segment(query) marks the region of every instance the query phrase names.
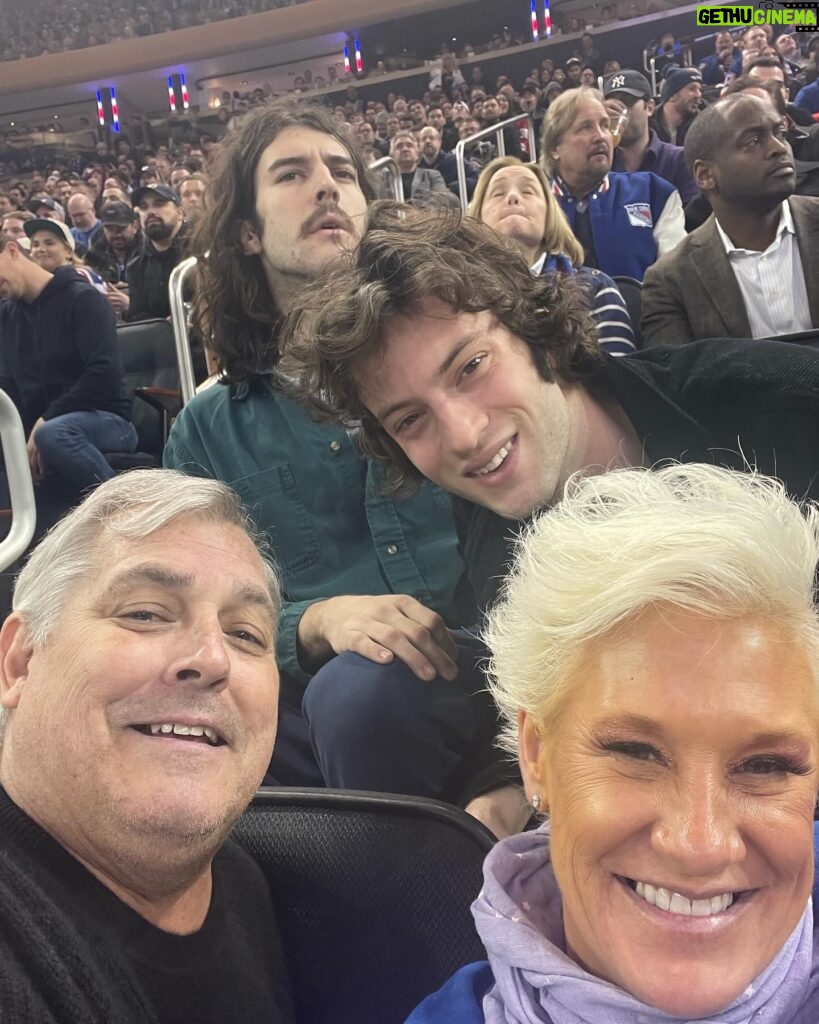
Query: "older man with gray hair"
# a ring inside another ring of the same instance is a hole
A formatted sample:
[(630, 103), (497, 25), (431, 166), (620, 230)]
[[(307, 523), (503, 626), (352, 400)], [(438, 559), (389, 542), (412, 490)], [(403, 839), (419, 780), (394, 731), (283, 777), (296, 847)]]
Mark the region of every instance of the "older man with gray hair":
[(596, 89), (581, 87), (564, 93), (550, 105), (542, 122), (541, 164), (553, 182), (553, 189), (574, 233), (584, 248), (584, 264), (614, 277), (627, 276), (642, 280), (645, 270), (661, 255), (673, 249), (685, 236), (683, 212), (679, 192), (667, 181), (650, 171), (612, 172), (614, 142), (610, 117), (603, 94)]
[(226, 838), (266, 772), (276, 732), (278, 681), (274, 650), (279, 594), (276, 576), (262, 556), (234, 493), (220, 483), (157, 470), (117, 477), (103, 485), (58, 525), (37, 548), (17, 581), (12, 612), (0, 631), (0, 693), (4, 731), (0, 760), (0, 1017), (13, 1022), (75, 1022), (289, 1022), (294, 1018), (273, 909), (260, 869)]

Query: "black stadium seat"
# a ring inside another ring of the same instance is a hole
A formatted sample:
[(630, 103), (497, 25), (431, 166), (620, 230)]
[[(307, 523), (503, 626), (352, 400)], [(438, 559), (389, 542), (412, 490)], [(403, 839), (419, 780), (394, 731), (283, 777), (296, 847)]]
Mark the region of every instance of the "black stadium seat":
[(440, 986), (459, 966), (486, 958), (468, 909), (482, 887), (482, 861), (495, 841), (487, 830), (464, 812), (443, 803), (410, 797), (319, 789), (263, 788), (235, 827), (233, 837), (259, 862), (271, 887), (294, 987), (298, 1024), (400, 1024), (419, 1001)]
[(163, 318), (117, 325), (117, 333), (123, 364), (126, 389), (133, 397), (133, 420), (138, 436), (137, 453), (108, 453), (105, 458), (115, 470), (161, 465), (163, 449), (172, 417), (181, 409), (181, 394), (179, 390), (179, 375), (173, 331), (171, 323)]

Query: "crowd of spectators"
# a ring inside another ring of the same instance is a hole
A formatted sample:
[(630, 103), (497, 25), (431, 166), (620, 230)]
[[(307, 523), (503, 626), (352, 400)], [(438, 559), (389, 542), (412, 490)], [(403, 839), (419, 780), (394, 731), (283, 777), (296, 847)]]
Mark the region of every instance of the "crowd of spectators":
[(0, 60), (6, 61), (76, 50), (126, 39), (143, 37), (294, 5), (304, 0), (158, 0), (121, 0), (102, 9), (90, 3), (78, 2), (67, 7), (47, 0), (36, 0), (33, 6), (23, 6), (5, 0), (0, 9), (3, 27), (0, 43)]
[[(629, 68), (617, 78), (621, 66), (604, 41), (585, 31), (576, 49), (562, 65), (545, 56), (517, 83), (502, 74), (487, 82), (480, 64), (473, 63), (462, 73), (455, 55), (444, 49), (421, 96), (388, 91), (381, 99), (362, 99), (356, 86), (349, 83), (332, 106), (332, 118), (356, 138), (369, 165), (390, 156), (397, 162), (405, 196), (416, 205), (458, 206), (459, 183), (454, 148), (460, 139), (468, 139), (464, 168), (468, 199), (472, 195), (482, 169), (498, 155), (494, 135), (472, 140), (481, 130), (520, 114), (519, 122), (503, 129), (505, 154), (531, 160), (539, 157), (550, 174), (558, 173), (553, 154), (539, 152), (543, 124), (554, 104), (573, 119), (578, 111), (563, 101), (577, 88), (607, 82), (605, 119), (628, 118), (628, 125), (607, 168), (618, 173), (653, 170), (686, 205), (689, 229), (704, 221), (708, 211), (685, 166), (681, 146), (703, 103), (742, 75), (779, 85), (790, 125), (791, 141), (801, 165), (798, 192), (816, 194), (817, 129), (812, 126), (819, 55), (818, 40), (783, 33), (774, 42), (771, 31), (755, 26), (736, 36), (718, 32), (713, 55), (705, 56), (698, 67), (681, 67), (679, 56), (667, 62), (658, 95), (653, 97), (647, 78)], [(142, 267), (145, 247), (155, 264), (164, 243), (146, 236), (141, 198), (149, 187), (166, 208), (150, 220), (154, 236), (156, 219), (173, 221), (172, 244), (159, 261), (166, 267), (151, 286), (160, 293), (175, 260), (181, 258), (190, 225), (203, 208), (208, 164), (218, 147), (217, 132), (200, 134), (198, 142), (155, 144), (149, 125), (143, 121), (114, 141), (102, 140), (88, 153), (7, 179), (0, 187), (0, 216), (25, 212), (66, 223), (76, 244), (70, 260), (78, 267), (87, 256), (89, 269), (102, 274), (118, 316), (167, 315), (167, 301), (143, 301), (142, 284), (129, 297), (126, 262)], [(272, 91), (259, 88), (237, 100), (225, 93), (221, 131), (235, 127), (248, 109), (268, 102)], [(582, 218), (576, 226), (572, 170), (566, 160), (557, 178), (568, 217), (589, 248), (591, 235)], [(680, 46), (668, 35), (662, 38), (656, 52), (674, 57)], [(375, 182), (382, 197), (392, 195), (386, 171)], [(531, 152), (526, 118), (534, 121), (536, 152)], [(653, 232), (662, 234), (669, 217), (660, 217), (658, 209)], [(550, 119), (566, 132), (566, 114)], [(5, 230), (20, 230), (14, 216)], [(99, 215), (108, 207), (108, 223)]]
[[(0, 62), (86, 48), (123, 39), (137, 38), (296, 5), (304, 0), (148, 0), (119, 0), (102, 11), (87, 2), (76, 3), (67, 8), (50, 0), (36, 0), (33, 7), (24, 7), (5, 0), (0, 4), (3, 32), (0, 41)], [(643, 14), (656, 13), (663, 6), (653, 0), (632, 0), (619, 6), (615, 2), (592, 11), (588, 18), (553, 13), (553, 32), (580, 32), (593, 25), (604, 25)], [(464, 42), (459, 53), (468, 58), (480, 53), (500, 51), (532, 40), (523, 34), (504, 26), (481, 43)], [(337, 69), (331, 68), (326, 77), (307, 71), (296, 77), (294, 88), (303, 92), (334, 84)], [(399, 58), (385, 57), (376, 61), (370, 72), (376, 75), (386, 73), (398, 59), (406, 67), (407, 54)]]

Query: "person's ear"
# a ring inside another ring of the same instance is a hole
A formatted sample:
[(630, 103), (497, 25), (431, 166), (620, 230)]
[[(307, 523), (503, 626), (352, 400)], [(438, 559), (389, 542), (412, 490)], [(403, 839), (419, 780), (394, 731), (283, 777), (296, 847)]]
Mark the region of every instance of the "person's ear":
[(18, 614), (12, 613), (6, 620), (0, 630), (0, 705), (6, 709), (16, 708), (29, 673), (29, 665), (32, 653), (28, 640), (26, 624)]
[(262, 242), (257, 230), (253, 226), (250, 222), (246, 220), (242, 222), (240, 230), (240, 241), (244, 255), (259, 255), (263, 252)]
[(695, 183), (701, 192), (712, 191), (716, 188), (717, 182), (712, 161), (702, 160), (695, 160), (692, 169), (692, 174)]
[[(541, 727), (533, 715), (525, 711), (518, 711), (518, 731), (519, 737), (518, 754), (527, 802), (538, 804), (538, 810), (545, 813), (549, 810), (549, 781), (546, 765), (544, 740)], [(532, 799), (537, 796), (539, 801)]]
[(646, 112), (649, 117), (653, 116), (656, 106), (654, 99), (649, 99), (645, 101), (646, 105)]

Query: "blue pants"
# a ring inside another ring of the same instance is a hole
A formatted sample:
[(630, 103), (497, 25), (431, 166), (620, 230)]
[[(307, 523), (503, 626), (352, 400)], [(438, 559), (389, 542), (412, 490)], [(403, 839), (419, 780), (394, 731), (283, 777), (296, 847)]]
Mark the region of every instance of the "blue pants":
[[(65, 414), (44, 422), (37, 430), (35, 438), (46, 472), (42, 481), (35, 486), (37, 520), (33, 544), (79, 502), (84, 492), (113, 476), (114, 472), (101, 453), (107, 451), (126, 452), (135, 451), (137, 444), (137, 434), (132, 424), (115, 414), (91, 410)], [(18, 563), (0, 577), (0, 619), (10, 612), (10, 595), (13, 575), (22, 566)], [(10, 501), (4, 463), (0, 452), (0, 509), (9, 509)], [(0, 540), (7, 535), (11, 520), (4, 517), (0, 519)]]
[(458, 647), (459, 676), (451, 683), (439, 677), (429, 682), (418, 679), (402, 661), (381, 665), (350, 652), (335, 657), (313, 676), (304, 693), (301, 713), (285, 699), (280, 702), (279, 732), (270, 771), (275, 780), (285, 785), (307, 785), (406, 794), (460, 802), (474, 777), (482, 772), (487, 763), (502, 758), (492, 747), (498, 726), (496, 706), (486, 689), (480, 665), (486, 652), (472, 644)]
[(41, 455), (46, 471), (54, 474), (80, 493), (114, 476), (114, 471), (104, 457), (103, 452), (134, 452), (137, 445), (137, 433), (132, 423), (113, 413), (99, 410), (70, 412), (42, 423), (35, 433), (35, 443)]

